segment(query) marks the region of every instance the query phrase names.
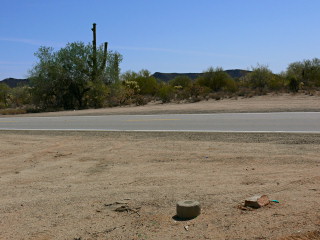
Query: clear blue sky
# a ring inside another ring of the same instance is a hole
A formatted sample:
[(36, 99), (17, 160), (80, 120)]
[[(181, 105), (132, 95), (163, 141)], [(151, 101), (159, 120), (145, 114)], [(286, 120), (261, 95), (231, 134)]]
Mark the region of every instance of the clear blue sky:
[(91, 23), (97, 22), (97, 37), (98, 43), (109, 41), (109, 49), (118, 51), (125, 57), (121, 66), (122, 71), (146, 69), (152, 72), (201, 72), (211, 66), (220, 66), (226, 69), (249, 69), (258, 63), (267, 65), (276, 73), (286, 69), (287, 65), (291, 62), (320, 57), (320, 0), (156, 0), (0, 0), (1, 11), (0, 16), (0, 80), (8, 77), (23, 78), (27, 76), (29, 70), (36, 61), (33, 54), (41, 45), (53, 47), (57, 50), (69, 42), (82, 41), (87, 43), (92, 41)]

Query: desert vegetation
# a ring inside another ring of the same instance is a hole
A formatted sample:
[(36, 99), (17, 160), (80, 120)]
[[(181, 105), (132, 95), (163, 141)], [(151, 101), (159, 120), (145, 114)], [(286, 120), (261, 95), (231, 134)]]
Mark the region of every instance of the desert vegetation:
[(151, 101), (158, 101), (162, 103), (173, 102), (193, 102), (211, 99), (219, 100), (225, 98), (250, 97), (257, 95), (264, 95), (271, 92), (295, 92), (303, 91), (309, 94), (314, 94), (320, 87), (320, 59), (317, 58), (290, 63), (285, 71), (279, 74), (273, 73), (267, 65), (258, 65), (252, 68), (240, 77), (232, 78), (222, 67), (210, 67), (195, 79), (191, 79), (187, 76), (178, 76), (167, 82), (156, 79), (146, 68), (137, 72), (131, 71), (121, 72), (120, 65), (123, 59), (122, 54), (107, 49), (107, 42), (97, 47), (95, 33), (95, 23), (92, 28), (93, 34), (93, 39), (92, 43), (75, 42), (69, 43), (64, 47), (56, 51), (50, 47), (40, 47), (35, 54), (38, 60), (29, 72), (29, 84), (10, 88), (6, 83), (0, 83), (0, 114), (9, 114), (31, 112), (52, 111), (109, 107), (125, 105), (144, 105)]

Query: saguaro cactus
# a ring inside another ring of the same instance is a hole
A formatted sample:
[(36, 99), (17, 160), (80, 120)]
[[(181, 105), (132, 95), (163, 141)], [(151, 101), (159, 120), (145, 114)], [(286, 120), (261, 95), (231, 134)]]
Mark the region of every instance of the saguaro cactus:
[(93, 23), (92, 31), (93, 33), (93, 38), (92, 45), (93, 49), (92, 58), (92, 80), (93, 82), (97, 81), (98, 76), (100, 76), (103, 72), (104, 69), (106, 65), (107, 59), (107, 52), (108, 42), (105, 42), (104, 45), (104, 49), (102, 61), (101, 60), (100, 64), (98, 63), (97, 54), (96, 34), (96, 23)]

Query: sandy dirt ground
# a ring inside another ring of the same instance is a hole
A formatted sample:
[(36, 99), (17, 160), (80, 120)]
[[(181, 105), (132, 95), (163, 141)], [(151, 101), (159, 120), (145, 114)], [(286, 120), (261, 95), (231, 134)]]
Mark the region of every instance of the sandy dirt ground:
[[(302, 93), (296, 94), (281, 94), (270, 94), (262, 96), (257, 96), (250, 98), (244, 98), (242, 97), (219, 100), (215, 100), (211, 99), (207, 101), (203, 101), (194, 103), (176, 103), (162, 104), (158, 102), (152, 103), (142, 106), (128, 106), (109, 108), (70, 111), (56, 112), (32, 114), (24, 114), (20, 116), (54, 116), (95, 115), (127, 114), (159, 114), (163, 113), (167, 114), (184, 113), (204, 113), (239, 112), (272, 112), (313, 111), (320, 112), (320, 93), (315, 93), (313, 96)], [(10, 117), (5, 115), (1, 117)]]
[[(200, 133), (180, 133), (64, 132), (40, 132), (22, 131), (18, 132), (0, 131), (0, 239), (68, 239), (72, 240), (95, 239), (180, 239), (283, 239), (320, 239), (320, 135), (312, 134)], [(176, 202), (183, 199), (192, 199), (201, 202), (202, 212), (195, 220), (181, 221), (175, 218)], [(255, 210), (239, 208), (245, 198), (256, 194), (267, 194), (270, 199), (280, 201)], [(127, 211), (115, 211), (121, 207)]]

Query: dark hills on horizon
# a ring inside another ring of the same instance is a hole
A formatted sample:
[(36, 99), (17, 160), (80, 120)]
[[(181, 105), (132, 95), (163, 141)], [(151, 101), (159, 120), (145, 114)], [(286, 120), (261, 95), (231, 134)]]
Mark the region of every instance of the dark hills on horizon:
[(21, 79), (11, 78), (7, 78), (0, 81), (0, 83), (4, 83), (8, 85), (9, 87), (14, 88), (18, 86), (29, 85), (29, 79)]
[[(152, 76), (161, 81), (168, 82), (176, 77), (181, 76), (187, 76), (193, 80), (194, 80), (203, 74), (204, 73), (167, 73), (155, 72)], [(225, 70), (226, 73), (230, 75), (233, 79), (236, 79), (242, 77), (251, 72), (252, 71), (237, 69), (233, 69), (229, 70)]]
[[(193, 80), (194, 80), (203, 74), (204, 73), (167, 73), (155, 72), (152, 76), (156, 78), (159, 81), (168, 82), (176, 77), (181, 76), (187, 76)], [(0, 83), (4, 83), (8, 85), (9, 87), (14, 88), (18, 86), (27, 85), (31, 84), (30, 83), (29, 79), (6, 78), (1, 81), (0, 82)], [(233, 70), (226, 70), (225, 72), (229, 74), (232, 78), (236, 79), (244, 76), (249, 73), (251, 72), (247, 70), (235, 69), (231, 69)]]

